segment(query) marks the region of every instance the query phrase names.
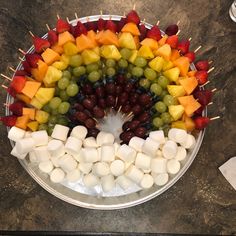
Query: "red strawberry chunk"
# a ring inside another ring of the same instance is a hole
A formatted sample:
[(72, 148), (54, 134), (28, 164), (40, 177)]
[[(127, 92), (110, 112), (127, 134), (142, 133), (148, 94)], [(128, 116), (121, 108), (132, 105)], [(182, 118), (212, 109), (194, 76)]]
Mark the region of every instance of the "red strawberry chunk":
[(166, 28), (165, 33), (169, 36), (175, 35), (178, 31), (178, 25), (174, 24), (172, 25), (170, 25)]
[(97, 30), (97, 24), (95, 22), (91, 22), (89, 21), (85, 23), (85, 25), (88, 31), (92, 30), (96, 32)]
[(161, 37), (162, 39), (160, 30), (157, 25), (154, 25), (147, 33), (147, 37), (150, 38), (151, 38), (157, 41), (161, 39)]
[(66, 31), (69, 31), (70, 29), (70, 25), (67, 21), (60, 19), (57, 20), (56, 29), (57, 33), (62, 33)]
[(80, 36), (82, 34), (87, 35), (87, 30), (83, 23), (82, 24), (79, 20), (77, 23), (77, 24), (74, 29), (74, 35), (72, 36), (76, 37)]
[(195, 126), (196, 129), (201, 130), (205, 128), (208, 124), (210, 121), (211, 120), (207, 117), (206, 117), (198, 116), (200, 117), (196, 117), (194, 120)]
[(33, 38), (33, 44), (35, 48), (35, 50), (38, 54), (39, 53), (43, 52), (46, 48), (50, 47), (50, 44), (48, 40), (40, 38), (40, 37), (35, 36), (31, 37)]
[(194, 92), (194, 94), (193, 94), (196, 99), (198, 99), (198, 102), (203, 106), (205, 106), (211, 102), (213, 94), (210, 90), (201, 90)]
[(181, 51), (180, 52), (184, 55), (185, 54), (189, 51), (190, 41), (188, 40), (183, 40), (179, 42), (177, 46), (177, 49)]
[(9, 105), (9, 109), (14, 115), (21, 116), (23, 111), (23, 107), (26, 105), (22, 102), (19, 101), (15, 102)]
[(174, 35), (170, 36), (167, 38), (166, 43), (170, 45), (172, 49), (173, 47), (175, 49), (177, 47), (178, 43), (178, 35)]
[(209, 69), (209, 62), (206, 60), (201, 60), (203, 61), (198, 61), (195, 65), (198, 71), (199, 70), (203, 70), (208, 71)]
[(99, 31), (105, 30), (106, 22), (107, 21), (101, 18), (100, 17), (97, 23), (97, 27)]
[(57, 33), (53, 30), (49, 30), (48, 33), (48, 40), (51, 46), (52, 45), (53, 45), (58, 42), (58, 37)]
[(115, 33), (117, 32), (117, 26), (115, 22), (111, 20), (107, 20), (105, 28), (106, 29), (110, 30)]
[(15, 98), (17, 93), (14, 88), (10, 87), (9, 88), (8, 86), (7, 91), (11, 96)]
[(14, 76), (12, 81), (10, 85), (10, 87), (14, 89), (17, 93), (20, 93), (24, 87), (27, 79), (25, 78), (27, 77), (21, 76)]
[(208, 80), (208, 75), (207, 71), (197, 71), (195, 75), (196, 79), (197, 79), (199, 84), (201, 85), (205, 84)]
[(147, 30), (146, 26), (144, 24), (140, 24), (139, 26), (140, 36), (139, 35), (140, 41), (141, 41), (146, 38)]
[(17, 70), (15, 73), (16, 76), (25, 76), (30, 74), (24, 70)]
[(26, 54), (25, 57), (26, 61), (29, 63), (30, 67), (35, 68), (39, 67), (38, 66), (38, 60), (41, 60), (42, 58), (39, 54), (33, 53), (31, 54)]
[(31, 68), (28, 62), (27, 61), (23, 61), (22, 63), (24, 70), (25, 71), (29, 74), (31, 74)]
[(196, 115), (201, 116), (203, 111), (205, 108), (206, 107), (202, 106), (193, 113)]
[(117, 32), (120, 32), (124, 25), (126, 24), (127, 20), (125, 17), (123, 17), (120, 19), (121, 20), (117, 22)]
[(184, 56), (188, 58), (190, 63), (192, 63), (195, 59), (195, 53), (193, 52), (189, 52), (184, 55)]
[(140, 19), (136, 11), (134, 10), (132, 10), (128, 13), (127, 18), (127, 22), (132, 22), (136, 24), (137, 26), (140, 22)]
[(17, 116), (13, 115), (9, 115), (9, 116), (0, 117), (0, 121), (6, 126), (12, 127), (13, 126), (16, 124)]

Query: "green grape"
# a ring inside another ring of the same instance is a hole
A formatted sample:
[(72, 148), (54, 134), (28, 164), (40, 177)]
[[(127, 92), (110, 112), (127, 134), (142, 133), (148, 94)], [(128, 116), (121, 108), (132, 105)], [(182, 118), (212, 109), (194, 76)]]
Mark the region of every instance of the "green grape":
[(167, 90), (162, 90), (162, 91), (161, 95), (160, 95), (162, 99), (167, 95), (169, 94)]
[(127, 60), (129, 59), (132, 53), (132, 51), (130, 49), (126, 48), (122, 48), (120, 51), (120, 53), (122, 57), (123, 58)]
[(169, 83), (169, 80), (164, 76), (160, 76), (158, 79), (158, 83), (162, 88), (166, 88)]
[(82, 65), (83, 61), (83, 59), (81, 55), (77, 54), (72, 56), (71, 56), (69, 61), (69, 65), (73, 67), (77, 67), (81, 65)]
[(114, 59), (110, 59), (110, 58), (106, 60), (105, 65), (108, 67), (115, 67), (116, 65), (116, 61)]
[(155, 127), (160, 128), (162, 125), (163, 127), (164, 122), (163, 121), (160, 117), (155, 117), (157, 118), (154, 118), (152, 122)]
[(63, 77), (70, 79), (71, 77), (71, 72), (67, 70), (64, 70), (62, 74), (62, 78)]
[(148, 79), (152, 81), (155, 80), (155, 79), (157, 76), (156, 70), (155, 72), (154, 70), (150, 68), (146, 68), (144, 71), (144, 76)]
[(47, 103), (47, 104), (43, 106), (42, 110), (48, 113), (51, 113), (51, 106), (50, 108), (49, 103)]
[(99, 72), (97, 71), (94, 71), (90, 72), (88, 76), (88, 80), (94, 83), (95, 82), (99, 80), (101, 76)]
[(164, 96), (163, 101), (164, 102), (166, 106), (174, 105), (175, 101), (174, 97), (168, 94)]
[(63, 77), (58, 81), (58, 85), (59, 89), (63, 90), (66, 89), (69, 84), (69, 82), (70, 82), (68, 78), (64, 77)]
[(79, 88), (77, 84), (76, 83), (72, 83), (67, 87), (66, 92), (68, 95), (68, 96), (72, 97), (76, 95), (79, 91)]
[(80, 67), (75, 67), (73, 70), (73, 75), (78, 77), (85, 74), (86, 72), (86, 68), (83, 66), (78, 66)]
[(128, 64), (127, 60), (123, 59), (120, 59), (118, 62), (118, 66), (122, 68), (127, 68), (128, 66)]
[(73, 67), (69, 66), (68, 65), (67, 70), (71, 73), (73, 73)]
[(86, 67), (86, 72), (89, 73), (95, 71), (97, 71), (99, 69), (99, 65), (96, 63), (90, 63), (92, 64), (88, 64)]
[(38, 130), (47, 130), (48, 129), (48, 125), (46, 124), (40, 124), (38, 128)]
[(108, 69), (107, 67), (106, 74), (109, 76), (113, 76), (117, 73), (116, 72), (115, 68), (109, 67)]
[(158, 112), (162, 113), (166, 111), (167, 109), (167, 107), (164, 102), (158, 101), (160, 102), (155, 103), (155, 108)]
[(130, 63), (128, 65), (128, 70), (131, 74), (133, 67), (134, 69), (134, 65)]
[(161, 114), (161, 118), (162, 120), (165, 124), (169, 124), (171, 121), (171, 115), (167, 112), (165, 112)]
[(147, 64), (147, 60), (144, 58), (139, 56), (138, 55), (134, 61), (134, 65), (136, 65), (138, 67), (145, 67)]
[(57, 125), (58, 124), (66, 126), (68, 125), (68, 119), (66, 117), (62, 116), (60, 116), (57, 121)]
[(55, 90), (54, 96), (59, 96), (60, 92), (60, 90), (58, 86), (57, 87), (56, 85)]
[(144, 88), (147, 89), (149, 88), (151, 83), (150, 80), (146, 79), (142, 79), (139, 81), (139, 85)]
[(50, 115), (48, 121), (49, 126), (50, 125), (54, 125), (58, 123), (57, 122), (58, 120), (56, 115)]
[(51, 115), (58, 115), (58, 109), (55, 109), (51, 111)]
[(162, 93), (162, 87), (158, 84), (157, 83), (153, 83), (150, 88), (151, 92), (153, 92), (155, 95), (160, 96)]
[(50, 100), (49, 105), (51, 109), (57, 109), (60, 104), (62, 101), (59, 97), (54, 97)]
[(141, 77), (143, 74), (143, 69), (140, 67), (134, 67), (132, 70), (132, 75), (137, 77)]
[(98, 72), (100, 74), (100, 78), (103, 74), (103, 73), (102, 69), (99, 69)]
[(47, 132), (49, 136), (51, 136), (54, 128), (54, 126), (50, 126), (47, 128)]
[(59, 105), (58, 110), (58, 112), (61, 114), (65, 114), (69, 111), (70, 105), (68, 102), (63, 102)]
[(62, 101), (66, 101), (70, 98), (69, 97), (66, 91), (64, 90), (63, 89), (60, 93), (60, 97)]

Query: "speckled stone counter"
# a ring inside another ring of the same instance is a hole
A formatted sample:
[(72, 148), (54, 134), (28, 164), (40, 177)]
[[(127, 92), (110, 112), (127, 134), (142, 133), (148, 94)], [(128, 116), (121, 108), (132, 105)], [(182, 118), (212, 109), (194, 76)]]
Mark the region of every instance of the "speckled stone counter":
[[(202, 58), (209, 58), (214, 61), (215, 70), (211, 73), (208, 88), (217, 88), (214, 98), (213, 105), (209, 107), (209, 117), (220, 115), (221, 119), (212, 123), (207, 129), (202, 146), (195, 160), (187, 172), (175, 185), (162, 195), (144, 204), (127, 209), (110, 211), (98, 211), (79, 208), (62, 201), (51, 195), (43, 189), (28, 175), (15, 158), (9, 155), (11, 148), (6, 137), (7, 133), (5, 127), (0, 126), (0, 230), (67, 231), (94, 232), (123, 232), (187, 234), (236, 234), (236, 192), (226, 181), (217, 168), (231, 157), (236, 155), (236, 146), (235, 142), (236, 132), (236, 69), (235, 65), (236, 53), (236, 24), (230, 20), (228, 12), (231, 2), (227, 0), (198, 0), (194, 1), (182, 0), (176, 1), (172, 0), (160, 1), (149, 0), (141, 1), (136, 0), (136, 7), (141, 17), (145, 18), (147, 22), (154, 23), (158, 20), (163, 28), (169, 24), (180, 20), (181, 37), (192, 37), (192, 50), (203, 44), (203, 46), (197, 55)], [(6, 68), (10, 65), (14, 67), (19, 63), (17, 48), (27, 49), (31, 43), (28, 31), (32, 31), (38, 35), (43, 35), (46, 30), (45, 24), (55, 25), (57, 12), (62, 17), (74, 18), (75, 11), (79, 17), (97, 14), (102, 9), (105, 14), (115, 14), (122, 15), (133, 7), (134, 1), (119, 0), (115, 1), (109, 1), (89, 0), (85, 1), (71, 0), (67, 1), (59, 0), (18, 0), (0, 0), (0, 71), (5, 74), (12, 75)], [(5, 91), (1, 90), (0, 97), (3, 104), (6, 95)], [(4, 113), (3, 107), (0, 114)]]

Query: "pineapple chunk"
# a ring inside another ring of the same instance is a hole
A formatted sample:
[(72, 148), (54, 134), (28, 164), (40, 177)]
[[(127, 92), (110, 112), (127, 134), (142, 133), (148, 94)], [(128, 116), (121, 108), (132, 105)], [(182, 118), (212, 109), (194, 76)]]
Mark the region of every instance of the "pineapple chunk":
[(101, 54), (101, 56), (107, 59), (109, 58), (112, 59), (119, 60), (121, 58), (121, 54), (120, 53), (115, 45), (104, 45), (100, 48)]
[(100, 56), (95, 52), (93, 50), (87, 49), (83, 51), (81, 55), (82, 55), (83, 60), (86, 65), (90, 64), (94, 62), (96, 62), (100, 60)]
[(76, 45), (74, 44), (76, 43), (71, 42), (67, 42), (67, 43), (63, 45), (63, 47), (65, 55), (72, 56), (72, 55), (76, 55), (78, 52), (79, 51)]
[(32, 121), (28, 123), (27, 126), (32, 132), (33, 130), (33, 132), (38, 130), (39, 123), (37, 122), (39, 121)]
[(122, 34), (121, 32), (119, 39), (119, 43), (120, 47), (131, 49), (133, 50), (136, 49), (136, 44), (134, 38), (131, 33), (127, 32), (123, 32)]
[(38, 99), (34, 97), (30, 102), (30, 106), (31, 105), (37, 109), (41, 110), (40, 109), (44, 106), (43, 105)]
[(138, 50), (132, 50), (132, 53), (128, 60), (129, 62), (134, 63), (134, 62), (138, 55)]
[(171, 105), (168, 107), (170, 115), (173, 117), (174, 121), (176, 121), (180, 119), (180, 117), (181, 119), (183, 115), (185, 110), (183, 106), (181, 105)]
[(172, 68), (163, 72), (163, 75), (172, 81), (175, 81), (173, 82), (177, 81), (180, 73), (180, 71), (178, 67), (173, 67), (175, 68)]
[(62, 75), (62, 71), (61, 71), (56, 68), (52, 66), (49, 66), (46, 74), (43, 80), (45, 83), (50, 84), (56, 82), (61, 79)]
[(149, 62), (149, 66), (154, 70), (158, 72), (161, 72), (162, 69), (164, 64), (164, 59), (161, 57), (157, 57), (155, 58)]
[(38, 121), (39, 124), (47, 123), (48, 122), (49, 114), (47, 112), (40, 110), (38, 110), (36, 111), (35, 120)]
[(174, 121), (176, 122), (172, 122), (171, 127), (172, 128), (176, 128), (180, 129), (187, 130), (187, 128), (185, 122), (181, 121)]
[(65, 70), (68, 66), (69, 65), (62, 61), (57, 61), (55, 62), (51, 65), (59, 70)]
[(40, 88), (37, 92), (35, 96), (35, 98), (37, 98), (40, 103), (44, 105), (50, 101), (53, 97), (54, 96), (55, 88)]
[(170, 69), (174, 67), (174, 66), (173, 62), (165, 60), (163, 64), (163, 66), (162, 70), (165, 71)]
[(64, 62), (67, 66), (69, 65), (70, 57), (70, 56), (63, 54), (62, 53), (60, 60), (60, 61)]
[(154, 56), (151, 49), (149, 49), (151, 48), (145, 45), (144, 45), (142, 46), (141, 46), (138, 52), (138, 56), (139, 56), (143, 57), (147, 59), (151, 59), (155, 57)]
[(186, 94), (185, 90), (182, 85), (167, 85), (167, 89), (171, 96), (172, 95), (173, 97), (177, 97), (184, 96)]
[(155, 55), (160, 56), (161, 56), (165, 59), (169, 61), (170, 60), (171, 52), (171, 48), (169, 44), (164, 44), (164, 45), (160, 47), (155, 51)]

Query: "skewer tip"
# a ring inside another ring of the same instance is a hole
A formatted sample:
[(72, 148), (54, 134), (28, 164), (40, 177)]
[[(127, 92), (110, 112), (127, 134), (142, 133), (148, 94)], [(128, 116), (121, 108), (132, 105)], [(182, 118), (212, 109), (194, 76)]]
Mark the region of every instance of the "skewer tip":
[(156, 24), (158, 26), (160, 23), (159, 19)]
[(194, 54), (195, 53), (200, 50), (202, 46), (200, 45), (199, 47), (194, 50)]
[(177, 30), (179, 31), (175, 34), (178, 35), (180, 35), (178, 34), (182, 31), (181, 30)]
[(133, 9), (135, 12), (136, 8), (136, 4), (133, 5)]
[(34, 37), (34, 33), (33, 35), (32, 31), (29, 31), (29, 34), (33, 37)]
[(216, 67), (214, 67), (210, 68), (207, 72), (208, 73), (212, 72), (215, 68)]
[(60, 19), (60, 17), (58, 13), (57, 13), (56, 17), (57, 15), (57, 19)]
[(50, 30), (50, 28), (48, 24), (46, 24), (46, 28), (47, 28), (49, 32)]
[(178, 20), (177, 23), (178, 26), (180, 24), (180, 20)]
[(210, 118), (211, 121), (214, 120), (222, 118), (219, 116), (214, 117)]

